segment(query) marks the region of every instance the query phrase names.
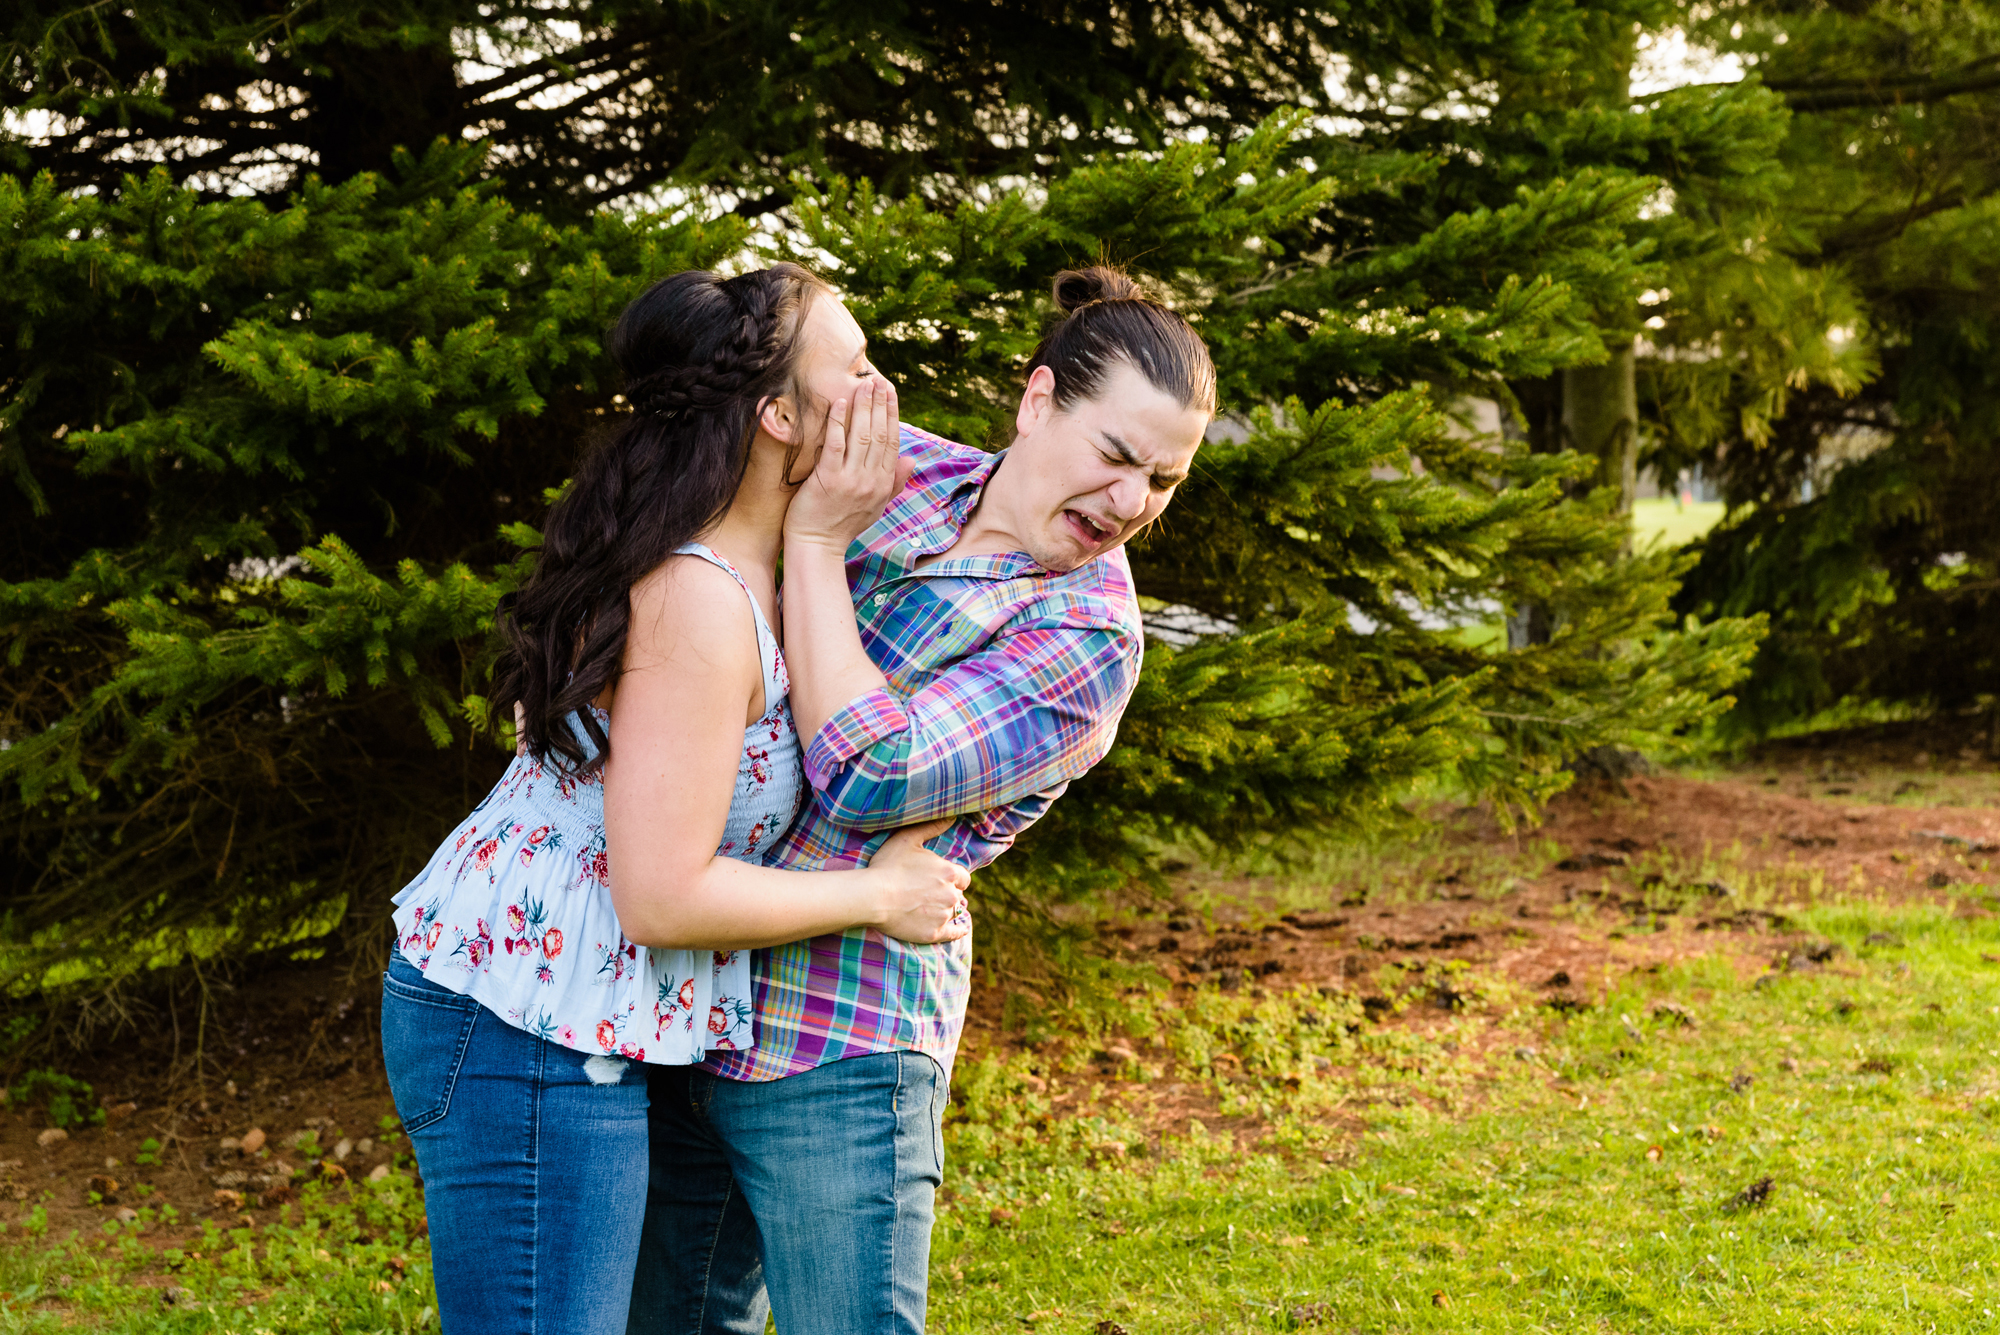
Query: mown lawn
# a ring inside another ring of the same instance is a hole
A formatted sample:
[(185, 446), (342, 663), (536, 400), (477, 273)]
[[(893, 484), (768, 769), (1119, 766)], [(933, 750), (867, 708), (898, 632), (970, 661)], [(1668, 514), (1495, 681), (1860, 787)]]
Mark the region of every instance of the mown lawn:
[[(1368, 1020), (1348, 996), (1202, 992), (1193, 1003), (1137, 996), (1126, 1035), (1106, 1033), (964, 1068), (949, 1141), (951, 1187), (935, 1238), (932, 1329), (945, 1332), (1504, 1331), (1983, 1331), (1999, 1328), (2000, 929), (1992, 918), (1851, 904), (1804, 911), (1799, 925), (1838, 951), (1755, 977), (1717, 956), (1626, 977), (1589, 1010), (1559, 1014), (1474, 971), (1447, 968), (1383, 979), (1403, 1018)], [(163, 1256), (125, 1226), (63, 1243), (10, 1226), (0, 1258), (0, 1330), (360, 1332), (436, 1329), (414, 1189), (402, 1176), (337, 1201), (311, 1188), (283, 1225), (219, 1232)], [(1142, 1123), (1141, 1106), (1172, 1083), (1222, 1094), (1218, 1124), (1263, 1126), (1263, 1141), (1247, 1151), (1219, 1129)], [(1109, 1044), (1122, 1067), (1107, 1082), (1089, 1059)]]

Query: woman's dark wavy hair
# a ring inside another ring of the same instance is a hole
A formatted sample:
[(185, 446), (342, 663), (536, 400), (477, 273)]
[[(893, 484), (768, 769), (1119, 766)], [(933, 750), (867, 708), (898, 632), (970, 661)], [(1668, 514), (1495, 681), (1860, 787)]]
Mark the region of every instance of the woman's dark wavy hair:
[[(796, 400), (801, 327), (807, 304), (828, 285), (803, 267), (783, 263), (728, 279), (707, 271), (684, 271), (657, 282), (625, 308), (607, 336), (607, 351), (622, 373), (631, 415), (591, 450), (548, 517), (537, 565), (524, 587), (501, 601), (498, 620), (508, 644), (498, 664), (494, 706), (518, 705), (519, 744), (527, 752), (581, 774), (597, 770), (609, 756), (610, 739), (587, 707), (618, 679), (626, 646), (632, 586), (722, 517), (745, 475), (761, 409), (770, 398), (790, 391)], [(576, 713), (594, 754), (566, 721)]]
[(1119, 363), (1131, 365), (1182, 406), (1216, 410), (1217, 376), (1207, 345), (1180, 314), (1146, 296), (1136, 282), (1111, 267), (1100, 265), (1058, 273), (1052, 283), (1052, 297), (1062, 315), (1041, 340), (1028, 365), (1027, 374), (1046, 364), (1054, 374), (1053, 402), (1058, 411), (1097, 397), (1109, 372)]

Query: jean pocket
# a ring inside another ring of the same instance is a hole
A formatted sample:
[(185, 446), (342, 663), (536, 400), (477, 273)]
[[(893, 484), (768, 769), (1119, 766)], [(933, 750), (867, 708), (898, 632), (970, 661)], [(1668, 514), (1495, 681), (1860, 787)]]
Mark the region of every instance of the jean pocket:
[(413, 1135), (446, 1116), (481, 1006), (478, 1002), (423, 980), (409, 982), (385, 974), (383, 983), (382, 1036), (385, 1068), (391, 1093), (405, 1133)]
[(930, 1115), (930, 1125), (935, 1167), (941, 1181), (944, 1168), (945, 1151), (943, 1133), (943, 1125), (949, 1099), (949, 1081), (939, 1064), (926, 1055), (919, 1054), (917, 1059), (926, 1065), (933, 1076)]

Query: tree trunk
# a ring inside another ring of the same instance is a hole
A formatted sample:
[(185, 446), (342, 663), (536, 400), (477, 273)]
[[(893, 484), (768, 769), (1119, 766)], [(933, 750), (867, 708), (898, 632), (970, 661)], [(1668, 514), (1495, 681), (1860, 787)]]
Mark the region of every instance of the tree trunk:
[[(1516, 384), (1517, 397), (1527, 418), (1527, 432), (1532, 450), (1572, 449), (1598, 459), (1594, 484), (1619, 487), (1619, 513), (1629, 515), (1636, 492), (1637, 416), (1635, 340), (1629, 340), (1601, 365), (1569, 369), (1544, 380)], [(1551, 108), (1597, 105), (1620, 110), (1630, 103), (1630, 68), (1636, 53), (1636, 33), (1631, 24), (1608, 14), (1600, 17), (1604, 26), (1601, 61), (1572, 66), (1553, 79), (1543, 79), (1503, 89), (1503, 96), (1521, 115), (1533, 113), (1539, 105)], [(1558, 620), (1547, 606), (1524, 604), (1510, 610), (1505, 620), (1510, 650), (1550, 642)]]
[(1618, 513), (1630, 515), (1636, 491), (1638, 422), (1635, 344), (1628, 342), (1605, 363), (1596, 366), (1572, 368), (1563, 372), (1562, 425), (1568, 447), (1598, 460), (1595, 484), (1618, 488)]

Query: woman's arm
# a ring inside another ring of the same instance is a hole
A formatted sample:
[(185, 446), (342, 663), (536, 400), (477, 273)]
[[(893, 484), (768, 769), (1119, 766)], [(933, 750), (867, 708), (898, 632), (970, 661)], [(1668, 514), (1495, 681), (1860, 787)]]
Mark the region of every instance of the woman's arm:
[(963, 935), (970, 926), (953, 918), (967, 880), (965, 870), (921, 850), (922, 829), (898, 837), (865, 871), (795, 872), (757, 866), (716, 855), (736, 786), (744, 726), (762, 675), (751, 613), (742, 589), (724, 572), (696, 558), (674, 558), (634, 587), (625, 661), (612, 708), (610, 757), (604, 774), (605, 818), (613, 903), (627, 938), (637, 944), (668, 948), (739, 949), (775, 945), (864, 925), (907, 940), (940, 941)]
[(845, 827), (873, 831), (1003, 806), (1078, 778), (1107, 753), (1138, 675), (1142, 646), (1133, 630), (1106, 619), (1077, 616), (1015, 626), (910, 697), (894, 693), (861, 642), (846, 573), (846, 553), (853, 540), (881, 515), (883, 479), (898, 465), (899, 422), (894, 388), (884, 381), (857, 391), (851, 414), (838, 404), (829, 419), (826, 447), (788, 514), (785, 535), (785, 620), (794, 720), (806, 750), (806, 770), (828, 818)]
[(787, 515), (784, 544), (784, 619), (794, 718), (801, 740), (810, 741), (842, 705), (870, 692), (886, 690), (888, 682), (861, 645), (845, 568), (845, 555), (853, 540), (882, 514), (884, 503), (898, 491), (899, 427), (897, 394), (887, 380), (878, 376), (856, 391), (852, 405), (837, 402), (829, 413), (825, 444), (812, 475), (806, 480)]
[(805, 768), (823, 817), (847, 828), (876, 832), (956, 814), (990, 811), (1079, 779), (1108, 753), (1139, 674), (1141, 651), (1137, 635), (1122, 627), (1052, 617), (1016, 628), (945, 669), (912, 695), (877, 689), (842, 704), (816, 734), (805, 736)]

